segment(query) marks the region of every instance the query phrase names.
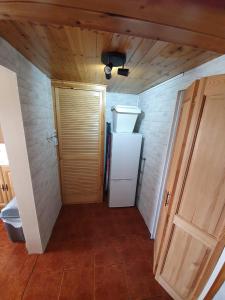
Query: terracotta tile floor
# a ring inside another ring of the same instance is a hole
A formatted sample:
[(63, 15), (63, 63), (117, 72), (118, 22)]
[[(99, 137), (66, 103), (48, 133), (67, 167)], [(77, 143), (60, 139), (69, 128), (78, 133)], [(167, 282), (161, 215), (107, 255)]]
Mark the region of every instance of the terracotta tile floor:
[(23, 244), (14, 244), (8, 241), (7, 236), (0, 222), (0, 299), (5, 300), (23, 299), (30, 300), (49, 300), (54, 299), (89, 300), (164, 300), (171, 299), (155, 280), (152, 271), (153, 249), (153, 243), (149, 238), (148, 231), (137, 209), (133, 208), (110, 209), (104, 204), (93, 204), (89, 205), (66, 206), (62, 208), (60, 215), (54, 229), (52, 236), (45, 254), (41, 255), (27, 255)]

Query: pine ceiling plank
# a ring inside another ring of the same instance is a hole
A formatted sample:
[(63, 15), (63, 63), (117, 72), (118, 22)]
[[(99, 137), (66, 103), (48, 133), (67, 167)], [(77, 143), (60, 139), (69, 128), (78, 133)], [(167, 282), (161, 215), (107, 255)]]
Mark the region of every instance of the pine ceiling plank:
[(97, 32), (97, 55), (100, 57), (102, 53), (103, 52), (112, 51), (111, 43), (113, 35), (113, 33), (98, 31)]
[(23, 35), (18, 30), (16, 25), (15, 27), (15, 23), (11, 21), (9, 21), (1, 23), (0, 28), (0, 32), (1, 36), (7, 40), (20, 52), (30, 61), (34, 63), (34, 65), (35, 65), (48, 76), (50, 75), (50, 72), (43, 59), (36, 51)]
[[(159, 1), (133, 0), (107, 0), (109, 1), (101, 0), (84, 0), (80, 1), (68, 0), (63, 0), (63, 7), (82, 9), (85, 10), (101, 12), (101, 13), (119, 15), (160, 24), (168, 25), (185, 29), (191, 31), (201, 32), (225, 38), (225, 33), (224, 29), (225, 25), (225, 18), (224, 5), (223, 1), (191, 1), (163, 0)], [(45, 3), (57, 5), (62, 5), (62, 0), (40, 0), (36, 3)], [(23, 1), (28, 3), (34, 2), (33, 0)], [(10, 2), (16, 2), (12, 0)]]
[(43, 40), (40, 44), (39, 40), (39, 36), (38, 38), (36, 29), (38, 26), (33, 27), (33, 25), (29, 23), (24, 26), (23, 22), (18, 24), (14, 24), (15, 29), (19, 34), (19, 35), (23, 36), (24, 39), (26, 44), (30, 46), (30, 49), (35, 49), (35, 52), (42, 57), (44, 61), (47, 61), (48, 57), (48, 49), (45, 49), (45, 47), (43, 47)]
[(116, 32), (136, 36), (192, 46), (221, 53), (225, 53), (225, 35), (224, 30), (225, 24), (224, 11), (223, 7), (216, 8), (211, 2), (211, 7), (206, 5), (201, 1), (202, 5), (194, 4), (194, 0), (190, 5), (190, 1), (183, 1), (179, 4), (180, 1), (170, 0), (172, 1), (159, 1), (152, 4), (147, 1), (126, 0), (120, 1), (109, 0), (94, 1), (62, 1), (55, 0), (43, 1), (8, 1), (0, 2), (0, 19), (23, 21), (30, 21), (43, 24), (54, 24), (67, 25), (112, 32)]
[(98, 70), (96, 76), (96, 82), (104, 82), (105, 78), (104, 71), (104, 67), (102, 63), (101, 62), (101, 54), (104, 52), (112, 51), (111, 45), (111, 41), (113, 36), (113, 33), (112, 33), (97, 31), (97, 38), (96, 43), (97, 41), (96, 50), (97, 53), (96, 53), (98, 60), (99, 65), (95, 66)]
[(163, 74), (159, 77), (158, 75), (158, 78), (151, 78), (152, 82), (150, 86), (149, 85), (148, 81), (146, 81), (146, 83), (144, 87), (143, 86), (143, 90), (145, 90), (151, 87), (153, 87), (163, 82), (176, 76), (193, 68), (196, 67), (196, 64), (202, 64), (208, 61), (217, 57), (215, 53), (209, 52), (205, 52), (203, 53), (199, 53), (199, 54), (194, 56), (194, 58), (190, 60), (183, 64), (183, 72), (177, 72), (177, 68), (172, 70), (171, 70), (169, 74)]
[[(70, 50), (72, 46), (72, 50), (73, 56), (75, 62), (76, 63), (71, 65), (71, 72), (73, 75), (74, 81), (85, 81), (85, 74), (87, 73), (86, 62), (84, 56), (84, 45), (82, 40), (83, 38), (82, 32), (81, 32), (80, 28), (76, 28), (68, 26), (65, 26), (66, 33), (69, 39), (70, 45)], [(73, 65), (76, 65), (76, 68), (72, 68)], [(78, 72), (75, 72), (77, 68)], [(78, 73), (80, 79), (78, 79)]]
[(85, 74), (86, 82), (96, 82), (97, 72), (98, 59), (97, 58), (97, 35), (96, 31), (86, 30), (81, 30), (83, 44), (83, 48), (84, 64), (90, 66), (87, 69)]
[[(136, 94), (149, 87), (153, 86), (166, 80), (215, 57), (219, 56), (218, 54), (200, 49), (187, 46), (181, 46), (176, 44), (120, 34), (79, 28), (70, 26), (35, 24), (31, 22), (0, 21), (0, 34), (7, 40), (26, 57), (51, 78), (55, 79), (104, 84), (108, 85), (108, 90), (119, 92), (128, 92)], [(127, 63), (124, 65), (130, 69), (129, 77), (117, 76), (117, 68), (113, 68), (113, 75), (111, 80), (106, 80), (104, 73), (104, 66), (101, 62), (101, 54), (105, 51), (121, 51), (127, 54)]]
[[(127, 61), (125, 66), (127, 69), (128, 67), (130, 72), (129, 77), (129, 79), (126, 77), (122, 77), (121, 75), (120, 79), (113, 83), (113, 89), (116, 91), (124, 90), (125, 86), (131, 77), (130, 75), (135, 67), (143, 58), (144, 53), (147, 53), (152, 46), (155, 42), (155, 41), (143, 39), (141, 38), (133, 44), (133, 48), (127, 56)], [(134, 88), (134, 86), (132, 86), (132, 91)], [(114, 73), (115, 75), (117, 74), (115, 73)], [(126, 53), (127, 55), (127, 50)]]
[(143, 79), (150, 81), (152, 81), (154, 77), (163, 77), (161, 76), (168, 74), (169, 76), (170, 71), (174, 69), (179, 69), (185, 62), (190, 60), (200, 53), (202, 53), (202, 50), (198, 49), (194, 49), (186, 46), (183, 47), (179, 45), (174, 45), (168, 44), (159, 54), (159, 55), (154, 58), (151, 63), (149, 70), (151, 72), (147, 72), (147, 67), (143, 69), (144, 73), (142, 76)]
[(122, 35), (118, 33), (114, 33), (111, 41), (111, 49), (112, 47), (113, 51), (124, 52), (124, 51), (127, 47), (127, 43), (128, 43), (129, 36), (125, 35)]
[(136, 49), (135, 50), (133, 54), (129, 59), (126, 64), (127, 67), (134, 69), (134, 67), (140, 63), (143, 58), (148, 52), (156, 42), (155, 40), (146, 39), (142, 39), (140, 43)]
[(168, 44), (169, 43), (158, 41), (156, 41), (150, 48), (148, 52), (144, 55), (141, 61), (135, 67), (131, 72), (131, 77), (136, 78), (141, 78), (141, 75), (145, 72), (144, 69), (147, 65), (149, 66), (154, 58), (158, 56), (161, 50), (165, 48)]
[(69, 47), (73, 60), (72, 58), (72, 62), (73, 70), (71, 71), (72, 75), (76, 74), (77, 78), (76, 80), (78, 81), (82, 81), (81, 80), (83, 72), (83, 67), (81, 64), (82, 51), (81, 46), (78, 41), (80, 41), (80, 37), (79, 40), (77, 37), (79, 33), (78, 32), (78, 28), (76, 28), (65, 26), (64, 29), (65, 33), (65, 37), (68, 41), (69, 45)]
[(47, 32), (48, 30), (48, 35), (54, 48), (54, 56), (56, 60), (55, 62), (56, 64), (60, 62), (60, 73), (67, 77), (66, 71), (67, 57), (66, 53), (65, 52), (65, 47), (62, 43), (61, 39), (58, 39), (57, 35), (57, 31), (59, 34), (60, 30), (60, 27), (52, 26), (48, 26)]

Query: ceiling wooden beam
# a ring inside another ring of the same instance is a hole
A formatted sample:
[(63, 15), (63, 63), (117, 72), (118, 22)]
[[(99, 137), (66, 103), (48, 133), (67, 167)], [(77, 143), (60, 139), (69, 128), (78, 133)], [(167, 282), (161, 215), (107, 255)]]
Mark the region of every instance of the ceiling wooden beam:
[(223, 7), (219, 6), (211, 6), (207, 3), (214, 1), (187, 1), (165, 0), (153, 1), (149, 4), (150, 1), (142, 0), (139, 1), (135, 0), (84, 0), (80, 1), (66, 0), (62, 1), (58, 0), (41, 0), (37, 1), (33, 0), (15, 1), (0, 1), (0, 20), (9, 20), (26, 21), (43, 24), (48, 24), (67, 25), (119, 33), (175, 43), (215, 51), (219, 53), (225, 53), (225, 11)]

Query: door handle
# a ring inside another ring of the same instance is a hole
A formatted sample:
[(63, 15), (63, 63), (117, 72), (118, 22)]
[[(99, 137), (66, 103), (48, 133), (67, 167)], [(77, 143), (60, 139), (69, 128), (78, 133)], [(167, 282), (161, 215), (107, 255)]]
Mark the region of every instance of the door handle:
[(5, 188), (5, 190), (8, 191), (8, 185), (6, 183)]
[(166, 195), (165, 206), (168, 206), (169, 204), (170, 199), (171, 197), (171, 193), (169, 192), (168, 191)]
[(3, 184), (2, 183), (1, 188), (4, 192), (5, 190), (5, 185)]

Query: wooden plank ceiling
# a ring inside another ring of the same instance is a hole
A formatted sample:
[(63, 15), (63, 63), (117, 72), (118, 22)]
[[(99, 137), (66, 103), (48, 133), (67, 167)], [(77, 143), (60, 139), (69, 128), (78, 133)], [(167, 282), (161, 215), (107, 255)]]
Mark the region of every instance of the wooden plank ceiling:
[(224, 1), (206, 0), (147, 0), (60, 0), (7, 0), (5, 1), (0, 1), (0, 19), (37, 22), (43, 24), (74, 25), (91, 29), (128, 34), (141, 37), (187, 45), (218, 52), (225, 53), (225, 16)]
[[(9, 0), (0, 2), (0, 35), (7, 40), (26, 57), (51, 78), (56, 79), (103, 84), (108, 84), (108, 91), (130, 93), (139, 93), (166, 80), (216, 57), (225, 52), (225, 11), (222, 4), (217, 1), (188, 1), (164, 0), (158, 1), (138, 0), (63, 0), (31, 0), (17, 1)], [(127, 67), (131, 70), (128, 78), (117, 75), (115, 69), (111, 81), (105, 81), (103, 69), (100, 58), (103, 51), (120, 51), (127, 54)]]
[[(106, 84), (109, 91), (115, 92), (132, 93), (138, 93), (147, 89), (209, 60), (218, 56), (218, 54), (197, 48), (137, 37), (114, 33), (83, 29), (76, 27), (52, 25), (45, 26), (26, 22), (4, 21), (0, 21), (0, 35), (7, 40), (27, 58), (51, 78), (56, 79), (91, 83)], [(101, 53), (104, 51), (120, 51), (126, 53), (127, 57), (126, 67), (130, 69), (129, 77), (123, 77), (116, 74), (116, 69), (113, 69), (112, 80), (106, 80), (103, 71), (104, 66), (101, 62)]]

